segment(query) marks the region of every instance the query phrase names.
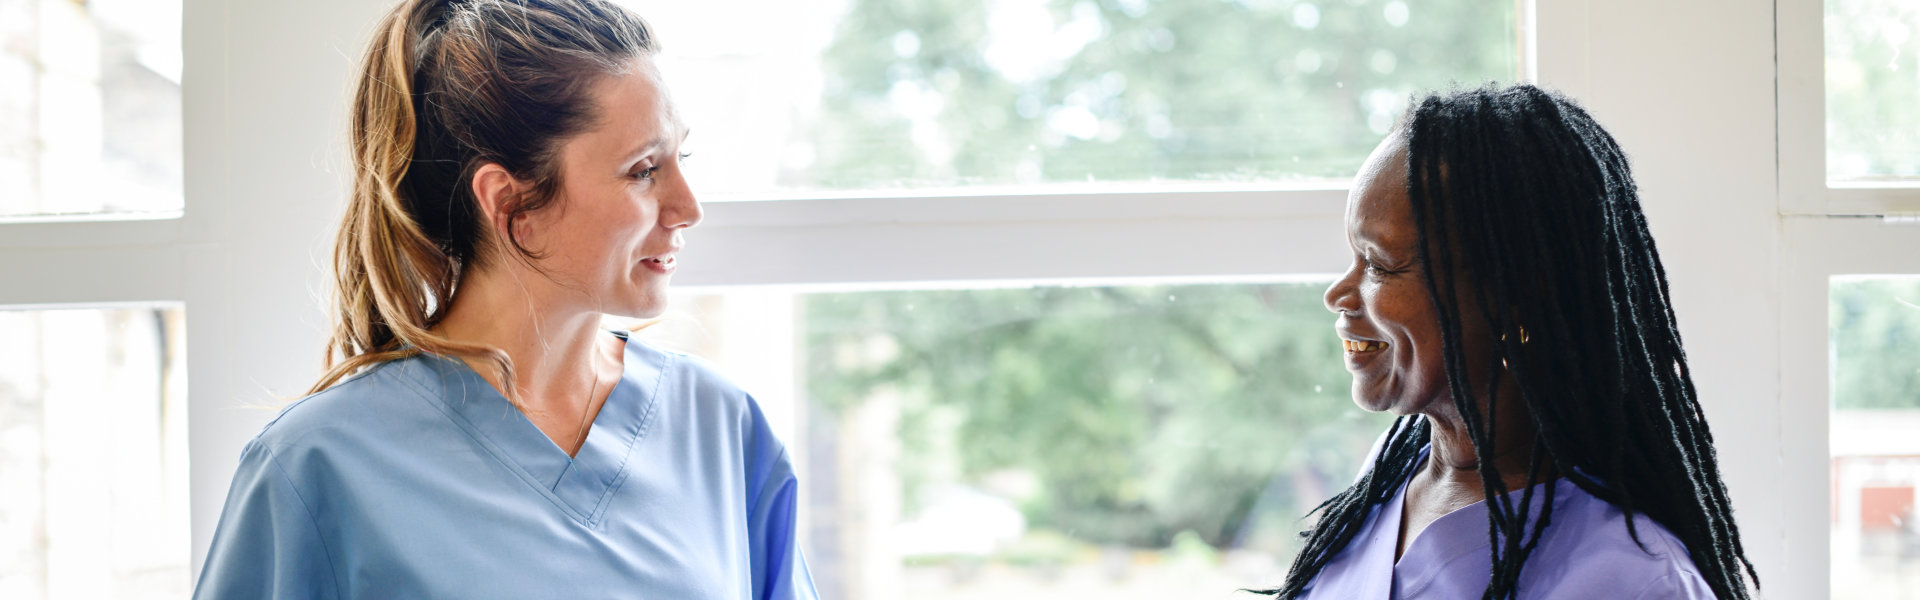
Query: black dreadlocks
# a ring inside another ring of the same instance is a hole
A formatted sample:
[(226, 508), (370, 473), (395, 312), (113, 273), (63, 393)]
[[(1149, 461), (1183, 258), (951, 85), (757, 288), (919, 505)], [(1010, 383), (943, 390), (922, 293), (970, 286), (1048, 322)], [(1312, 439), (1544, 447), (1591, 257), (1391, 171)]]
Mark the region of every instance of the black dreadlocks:
[[(1410, 199), (1427, 287), (1439, 316), (1449, 389), (1474, 445), (1487, 497), (1492, 574), (1484, 599), (1515, 598), (1521, 569), (1551, 519), (1554, 486), (1548, 485), (1533, 528), (1527, 526), (1542, 459), (1583, 490), (1632, 514), (1644, 514), (1677, 536), (1717, 598), (1746, 600), (1759, 581), (1741, 542), (1672, 311), (1667, 278), (1638, 201), (1627, 158), (1611, 136), (1570, 99), (1527, 85), (1428, 95), (1409, 110), (1400, 132), (1406, 136)], [(1352, 486), (1314, 509), (1321, 514), (1281, 588), (1261, 592), (1292, 599), (1352, 540), (1374, 506), (1384, 504), (1415, 468), (1418, 452), (1432, 436), (1426, 420), (1405, 416), (1394, 423), (1367, 473)], [(1505, 495), (1500, 472), (1491, 458), (1497, 388), (1503, 374), (1513, 376), (1538, 435), (1530, 453), (1528, 487), (1516, 503)], [(1478, 410), (1468, 389), (1457, 285), (1469, 290), (1495, 336), (1489, 364), (1507, 363), (1487, 380), (1487, 411)], [(1522, 345), (1528, 337), (1552, 342)], [(1639, 538), (1629, 518), (1629, 536)]]

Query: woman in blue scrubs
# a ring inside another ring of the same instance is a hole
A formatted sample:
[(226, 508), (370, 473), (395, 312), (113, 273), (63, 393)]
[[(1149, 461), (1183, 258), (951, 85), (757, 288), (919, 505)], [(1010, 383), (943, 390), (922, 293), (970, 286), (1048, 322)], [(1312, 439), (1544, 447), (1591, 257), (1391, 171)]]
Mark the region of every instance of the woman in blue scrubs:
[(1346, 220), (1352, 266), (1325, 294), (1353, 376), (1352, 399), (1364, 409), (1401, 415), (1373, 452), (1358, 482), (1326, 502), (1282, 588), (1268, 591), (1284, 598), (1375, 600), (1422, 598), (1625, 599), (1746, 599), (1758, 582), (1743, 548), (1679, 336), (1667, 284), (1623, 151), (1583, 109), (1563, 97), (1525, 85), (1468, 90), (1423, 98), (1364, 164), (1349, 195)]
[(686, 133), (653, 61), (653, 35), (639, 18), (604, 0), (406, 0), (380, 24), (365, 59), (351, 115), (354, 187), (336, 245), (336, 319), (327, 372), (310, 395), (288, 407), (245, 448), (195, 595), (199, 598), (598, 598), (767, 599), (814, 598), (813, 587), (795, 541), (797, 486), (788, 455), (751, 397), (696, 359), (656, 349), (598, 325), (604, 315), (644, 318), (660, 315), (685, 232), (702, 214), (679, 168)]

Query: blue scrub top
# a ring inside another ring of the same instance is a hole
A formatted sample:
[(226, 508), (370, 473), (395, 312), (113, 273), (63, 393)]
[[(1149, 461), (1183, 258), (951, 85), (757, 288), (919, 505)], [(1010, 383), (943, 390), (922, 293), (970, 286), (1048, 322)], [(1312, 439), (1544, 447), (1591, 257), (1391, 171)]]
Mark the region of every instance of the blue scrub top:
[(598, 414), (577, 457), (571, 458), (471, 369), (459, 360), (427, 354), (385, 363), (288, 407), (245, 448), (194, 597), (200, 598), (529, 598), (810, 599), (817, 597), (796, 541), (797, 484), (787, 454), (752, 398), (701, 361), (627, 340), (624, 373)]
[[(1528, 530), (1537, 525), (1547, 485), (1555, 486), (1552, 519), (1520, 571), (1518, 599), (1593, 600), (1713, 600), (1715, 596), (1695, 567), (1683, 543), (1667, 529), (1644, 515), (1633, 515), (1638, 543), (1627, 532), (1626, 513), (1563, 478), (1534, 486)], [(1481, 501), (1448, 513), (1417, 534), (1396, 562), (1406, 486), (1405, 480), (1387, 503), (1376, 506), (1347, 546), (1330, 560), (1310, 583), (1301, 598), (1312, 600), (1466, 599), (1482, 597), (1492, 575), (1486, 502)], [(1425, 462), (1430, 446), (1421, 450), (1420, 461)], [(1507, 494), (1518, 505), (1521, 492)]]

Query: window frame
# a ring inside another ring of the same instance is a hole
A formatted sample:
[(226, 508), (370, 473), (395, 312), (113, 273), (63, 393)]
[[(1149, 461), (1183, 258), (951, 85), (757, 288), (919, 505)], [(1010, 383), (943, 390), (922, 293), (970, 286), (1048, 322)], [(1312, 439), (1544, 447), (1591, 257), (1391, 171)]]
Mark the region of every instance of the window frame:
[(1920, 214), (1920, 181), (1885, 183), (1828, 183), (1827, 172), (1825, 58), (1825, 0), (1776, 0), (1778, 81), (1777, 85), (1780, 210), (1783, 215), (1874, 216)]

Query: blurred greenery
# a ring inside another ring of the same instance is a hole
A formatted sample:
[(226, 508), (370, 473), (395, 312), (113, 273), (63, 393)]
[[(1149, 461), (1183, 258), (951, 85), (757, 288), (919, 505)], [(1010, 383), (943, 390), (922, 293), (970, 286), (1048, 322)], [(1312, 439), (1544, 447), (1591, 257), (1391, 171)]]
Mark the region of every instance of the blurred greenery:
[(1825, 39), (1826, 56), (1825, 67), (1828, 157), (1827, 176), (1833, 180), (1866, 180), (1920, 177), (1920, 3), (1909, 0), (1826, 0)]
[(1850, 278), (1836, 278), (1830, 285), (1831, 384), (1834, 407), (1840, 409), (1920, 409), (1920, 277)]
[[(1182, 530), (1217, 547), (1254, 547), (1290, 553), (1307, 510), (1351, 481), (1368, 444), (1386, 427), (1386, 417), (1361, 413), (1348, 398), (1350, 380), (1321, 297), (1325, 284), (1290, 284), (1085, 287), (819, 294), (803, 299), (807, 391), (828, 412), (841, 411), (885, 394), (900, 402), (901, 469), (910, 515), (918, 502), (910, 493), (927, 482), (956, 482), (991, 490), (1032, 488), (1016, 498), (1033, 528), (1055, 530), (1087, 543), (1166, 548)], [(1009, 473), (1032, 485), (1006, 487)]]
[[(1017, 501), (1033, 529), (1055, 531), (1082, 543), (1168, 548), (1178, 535), (1219, 548), (1254, 547), (1291, 555), (1304, 513), (1349, 482), (1368, 444), (1385, 428), (1386, 418), (1362, 413), (1348, 400), (1349, 380), (1317, 285), (1269, 284), (879, 292), (813, 295), (803, 300), (809, 393), (829, 410), (844, 410), (882, 396), (900, 402), (901, 473), (910, 515), (925, 484), (962, 482)], [(851, 0), (822, 57), (821, 110), (803, 135), (815, 148), (811, 166), (782, 176), (789, 185), (820, 188), (929, 187), (1075, 182), (1269, 181), (1350, 177), (1415, 92), (1515, 78), (1521, 69), (1515, 0)]]
[(1349, 177), (1415, 92), (1515, 78), (1520, 69), (1514, 0), (1032, 0), (853, 0), (823, 58), (822, 112), (808, 134), (818, 153), (813, 166), (782, 176), (792, 185), (836, 188), (1104, 181), (1195, 180), (1258, 181)]

